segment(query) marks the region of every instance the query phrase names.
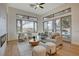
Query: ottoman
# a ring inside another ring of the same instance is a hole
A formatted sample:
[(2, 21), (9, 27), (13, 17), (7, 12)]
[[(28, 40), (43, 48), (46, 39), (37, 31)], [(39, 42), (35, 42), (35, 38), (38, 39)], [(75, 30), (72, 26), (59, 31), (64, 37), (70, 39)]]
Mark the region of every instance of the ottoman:
[(47, 54), (52, 55), (56, 53), (56, 44), (51, 42), (48, 42), (44, 44), (48, 47), (46, 48), (47, 50)]
[(46, 48), (42, 46), (38, 45), (40, 46), (35, 46), (32, 51), (32, 55), (35, 56), (46, 56)]

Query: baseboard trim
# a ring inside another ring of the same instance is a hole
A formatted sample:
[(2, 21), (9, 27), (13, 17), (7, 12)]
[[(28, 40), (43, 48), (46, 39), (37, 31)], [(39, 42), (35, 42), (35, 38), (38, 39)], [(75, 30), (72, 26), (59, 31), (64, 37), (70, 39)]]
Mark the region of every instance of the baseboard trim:
[(18, 41), (19, 40), (10, 40), (6, 42)]
[(72, 44), (79, 45), (79, 42), (71, 42)]

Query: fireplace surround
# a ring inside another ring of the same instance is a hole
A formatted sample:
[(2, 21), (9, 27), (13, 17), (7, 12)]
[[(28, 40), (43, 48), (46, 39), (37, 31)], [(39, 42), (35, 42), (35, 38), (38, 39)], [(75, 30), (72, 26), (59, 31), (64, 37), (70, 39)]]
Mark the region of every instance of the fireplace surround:
[(0, 46), (1, 48), (7, 39), (7, 34), (3, 34), (5, 35), (0, 36)]

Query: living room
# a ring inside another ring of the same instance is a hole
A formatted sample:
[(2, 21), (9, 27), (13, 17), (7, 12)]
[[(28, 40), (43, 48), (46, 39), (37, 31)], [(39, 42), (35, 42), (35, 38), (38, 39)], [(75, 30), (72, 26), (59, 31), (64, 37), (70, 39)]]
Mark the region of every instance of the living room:
[[(79, 4), (77, 3), (10, 3), (4, 4), (6, 3), (0, 3), (0, 13), (1, 17), (0, 22), (0, 42), (3, 42), (1, 43), (0, 43), (1, 47), (0, 48), (0, 53), (1, 51), (0, 55), (7, 56), (51, 56), (49, 55), (54, 56), (52, 55), (59, 56), (66, 56), (71, 55), (69, 56), (79, 55), (79, 51), (78, 53), (79, 47), (79, 38), (78, 34), (79, 30), (78, 25), (79, 25), (78, 23), (79, 19), (78, 21), (79, 16), (77, 15), (79, 15), (78, 10), (79, 12)], [(48, 47), (51, 46), (52, 46), (52, 48)], [(4, 20), (4, 21), (1, 20), (5, 19)]]

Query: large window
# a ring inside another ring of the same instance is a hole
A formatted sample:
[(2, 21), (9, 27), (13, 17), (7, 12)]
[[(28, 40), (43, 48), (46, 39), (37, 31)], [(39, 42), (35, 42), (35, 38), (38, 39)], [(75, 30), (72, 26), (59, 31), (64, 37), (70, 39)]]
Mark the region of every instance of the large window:
[(17, 23), (17, 32), (22, 32), (22, 20), (17, 20), (16, 25)]
[[(52, 32), (56, 32), (59, 33), (64, 37), (65, 41), (71, 41), (71, 8), (69, 8), (58, 12), (45, 17), (44, 20), (44, 31), (50, 32), (48, 31)], [(68, 12), (69, 14), (70, 15), (67, 14)], [(63, 15), (64, 15), (64, 16), (63, 17)], [(53, 19), (55, 20), (52, 20)], [(51, 20), (53, 21), (50, 21)]]
[(67, 40), (68, 42), (71, 37), (71, 16), (64, 16), (66, 17), (62, 17), (61, 20), (61, 33), (66, 40)]
[(55, 32), (61, 33), (61, 22), (60, 18), (56, 18), (58, 19), (55, 19)]
[(67, 15), (69, 16), (59, 17), (61, 18), (56, 18), (55, 20), (49, 21), (45, 21), (44, 24), (44, 31), (49, 32), (55, 32), (59, 33), (64, 37), (65, 41), (71, 41), (71, 15)]
[(48, 22), (44, 22), (43, 25), (44, 23), (44, 31), (47, 32), (48, 30)]
[(17, 20), (17, 30), (18, 34), (20, 32), (37, 32), (37, 22), (36, 21), (32, 21), (22, 20)]
[(36, 17), (28, 16), (24, 15), (16, 14), (16, 25), (17, 33), (22, 32), (26, 33), (27, 32), (37, 32), (37, 18)]
[(26, 21), (22, 21), (22, 28), (23, 32), (28, 32), (26, 31), (34, 32), (34, 22)]
[(54, 31), (54, 26), (53, 21), (46, 21), (42, 24), (44, 24), (44, 31), (46, 32), (50, 32)]

